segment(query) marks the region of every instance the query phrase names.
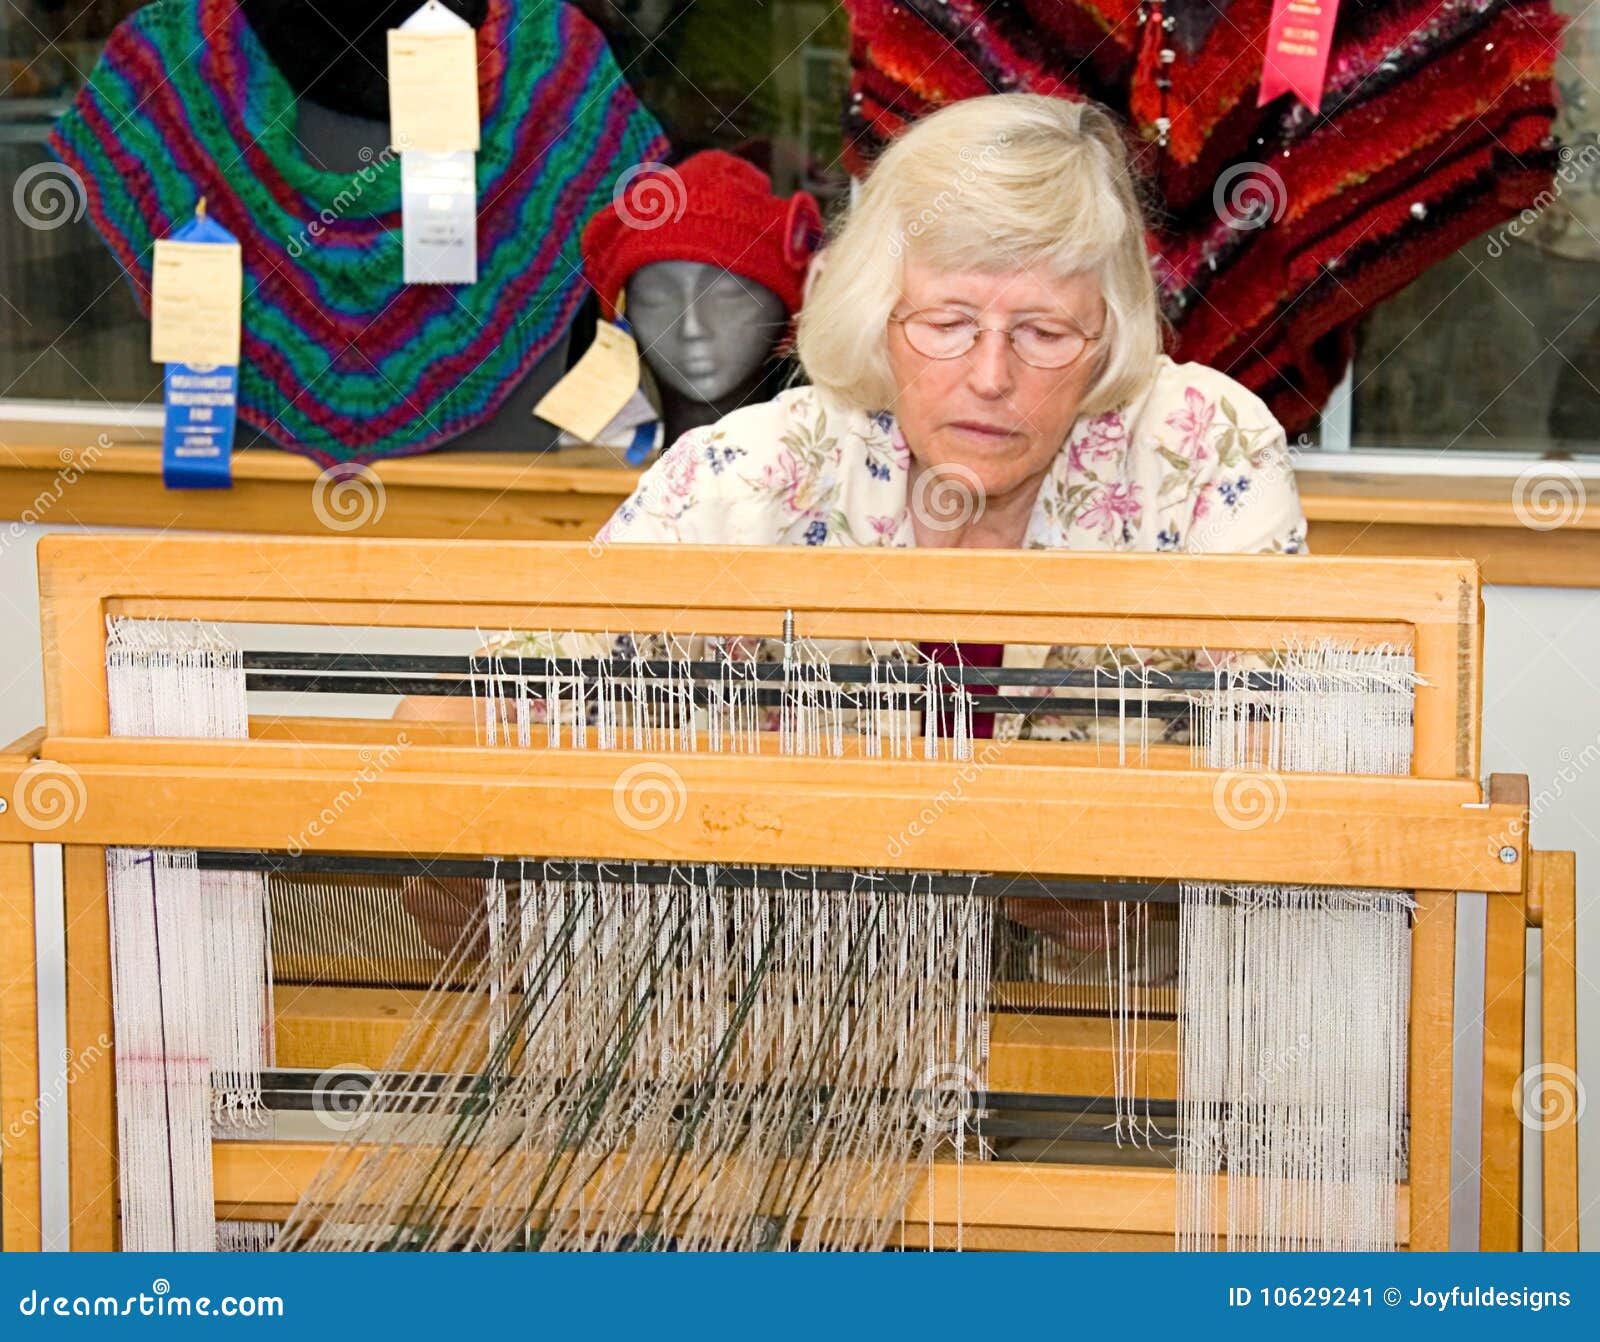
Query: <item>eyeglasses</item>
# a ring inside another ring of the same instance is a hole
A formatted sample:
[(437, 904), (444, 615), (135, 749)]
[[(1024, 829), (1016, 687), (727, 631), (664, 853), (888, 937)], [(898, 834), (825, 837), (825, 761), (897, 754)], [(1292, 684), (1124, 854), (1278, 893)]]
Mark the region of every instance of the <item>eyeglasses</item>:
[(914, 312), (903, 318), (889, 317), (890, 322), (901, 326), (907, 342), (914, 351), (928, 358), (944, 360), (960, 357), (972, 349), (983, 331), (998, 330), (1025, 364), (1041, 369), (1060, 369), (1076, 363), (1090, 344), (1103, 338), (1103, 334), (1091, 336), (1053, 322), (1029, 320), (1008, 328), (982, 326), (973, 318), (959, 311), (931, 309)]

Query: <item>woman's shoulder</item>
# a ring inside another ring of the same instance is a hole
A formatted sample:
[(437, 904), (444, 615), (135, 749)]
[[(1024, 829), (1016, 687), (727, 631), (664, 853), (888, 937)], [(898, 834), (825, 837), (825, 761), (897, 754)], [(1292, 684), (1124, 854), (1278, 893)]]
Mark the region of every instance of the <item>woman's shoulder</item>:
[(645, 473), (636, 489), (597, 536), (600, 541), (640, 539), (714, 543), (778, 544), (796, 521), (823, 510), (838, 479), (840, 458), (859, 437), (866, 416), (845, 406), (820, 388), (798, 385), (768, 400), (739, 407), (709, 424), (685, 431)]
[(1156, 370), (1135, 408), (1136, 427), (1152, 430), (1171, 429), (1175, 419), (1185, 424), (1236, 426), (1249, 430), (1283, 433), (1282, 427), (1262, 398), (1232, 376), (1208, 365), (1194, 361), (1177, 362), (1164, 353), (1158, 357)]
[(1164, 501), (1158, 536), (1159, 546), (1192, 552), (1297, 553), (1305, 550), (1305, 525), (1284, 428), (1261, 397), (1227, 374), (1199, 362), (1178, 362), (1163, 354), (1128, 431), (1157, 480), (1154, 496)]

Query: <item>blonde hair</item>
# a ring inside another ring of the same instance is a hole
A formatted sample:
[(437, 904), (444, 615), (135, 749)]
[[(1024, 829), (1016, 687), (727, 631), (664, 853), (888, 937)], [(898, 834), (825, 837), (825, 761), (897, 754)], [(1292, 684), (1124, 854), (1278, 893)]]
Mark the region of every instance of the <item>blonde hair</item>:
[(940, 268), (999, 273), (1041, 265), (1063, 279), (1084, 273), (1094, 276), (1106, 306), (1105, 334), (1088, 355), (1096, 366), (1078, 413), (1096, 414), (1124, 405), (1146, 385), (1162, 352), (1161, 321), (1145, 238), (1145, 217), (1121, 132), (1110, 114), (1096, 104), (1014, 92), (952, 103), (918, 122), (891, 144), (871, 171), (814, 271), (799, 318), (796, 349), (808, 380), (858, 409), (891, 408), (896, 393), (888, 361), (887, 320), (901, 296), (905, 255)]

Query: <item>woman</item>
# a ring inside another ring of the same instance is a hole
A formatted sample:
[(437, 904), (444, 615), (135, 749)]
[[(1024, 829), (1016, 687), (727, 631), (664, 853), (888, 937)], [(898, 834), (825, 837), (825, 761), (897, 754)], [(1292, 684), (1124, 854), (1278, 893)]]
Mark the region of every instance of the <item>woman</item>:
[(810, 382), (684, 435), (650, 470), (595, 538), (601, 542), (963, 546), (1300, 553), (1305, 532), (1282, 428), (1255, 395), (1219, 371), (1165, 357), (1141, 214), (1121, 136), (1110, 117), (1095, 105), (1008, 93), (951, 104), (913, 126), (883, 155), (814, 273), (798, 325), (797, 354)]
[[(1018, 547), (1085, 551), (1304, 552), (1305, 527), (1282, 428), (1255, 395), (1219, 371), (1164, 356), (1143, 220), (1120, 132), (1096, 105), (1009, 93), (952, 104), (913, 126), (882, 156), (813, 274), (797, 330), (798, 355), (810, 382), (685, 434), (658, 461), (595, 537), (598, 543)], [(1006, 666), (1085, 665), (1098, 655), (1089, 649), (961, 646), (963, 661)], [(1090, 736), (1093, 718), (1011, 714), (974, 720), (999, 736)], [(1042, 928), (1073, 944), (1100, 921), (1094, 911), (1088, 922), (1069, 914)], [(550, 652), (539, 637), (502, 642), (501, 651)], [(1146, 651), (1141, 661), (1171, 666), (1178, 658)], [(951, 648), (923, 648), (947, 661)]]

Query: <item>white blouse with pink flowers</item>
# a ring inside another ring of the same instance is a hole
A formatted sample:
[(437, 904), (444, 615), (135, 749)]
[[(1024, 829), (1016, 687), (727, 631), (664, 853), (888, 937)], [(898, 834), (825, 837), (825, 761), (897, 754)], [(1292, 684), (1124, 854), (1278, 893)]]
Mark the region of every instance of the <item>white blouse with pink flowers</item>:
[[(1282, 427), (1257, 396), (1226, 375), (1198, 363), (1175, 363), (1164, 354), (1141, 396), (1117, 410), (1078, 419), (1039, 489), (1023, 544), (1028, 548), (1101, 551), (1304, 552), (1306, 530)], [(892, 414), (850, 409), (815, 387), (798, 387), (685, 434), (651, 467), (595, 538), (600, 542), (914, 546), (908, 483), (910, 457)]]

